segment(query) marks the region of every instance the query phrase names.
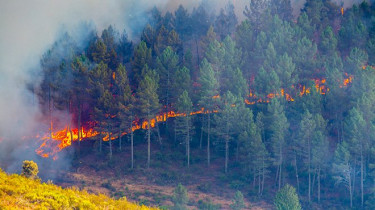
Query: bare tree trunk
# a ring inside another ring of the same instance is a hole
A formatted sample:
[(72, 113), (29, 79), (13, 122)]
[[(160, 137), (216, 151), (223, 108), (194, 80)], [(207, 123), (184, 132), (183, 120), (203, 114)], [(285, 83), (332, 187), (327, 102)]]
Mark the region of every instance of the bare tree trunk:
[(356, 171), (357, 161), (357, 157), (353, 158), (355, 159), (353, 169), (353, 181), (352, 185), (353, 184), (352, 188), (353, 196), (355, 192), (356, 180)]
[(72, 129), (72, 124), (71, 126), (72, 120), (69, 115), (71, 111), (71, 102), (70, 99), (67, 105), (68, 107), (67, 116), (69, 120), (68, 125), (68, 132), (70, 133), (70, 137), (71, 143), (72, 144), (74, 140)]
[(189, 120), (189, 116), (186, 117), (187, 129), (187, 137), (186, 142), (187, 158), (187, 165), (189, 169), (190, 167), (190, 129)]
[(148, 145), (148, 151), (147, 164), (147, 168), (151, 167), (150, 166), (150, 150), (151, 138), (150, 134), (151, 136), (151, 130), (150, 119), (147, 120), (149, 120), (148, 123), (147, 139)]
[(240, 144), (238, 138), (237, 140), (236, 153), (236, 161), (240, 160), (239, 159), (239, 146)]
[(122, 151), (122, 137), (121, 133), (122, 129), (121, 131), (121, 124), (119, 127), (119, 132), (118, 136), (119, 142), (119, 150)]
[(299, 195), (299, 188), (300, 190), (299, 181), (298, 167), (297, 162), (297, 155), (295, 151), (295, 160), (294, 158), (295, 166), (295, 171), (297, 186), (297, 192)]
[(79, 150), (80, 152), (80, 148), (81, 134), (81, 111), (82, 113), (81, 109), (81, 105), (79, 102), (78, 109), (78, 140)]
[(199, 146), (201, 150), (202, 148), (203, 135), (204, 121), (204, 115), (202, 114), (201, 129), (200, 142), (200, 146)]
[(156, 121), (157, 132), (158, 138), (158, 142), (159, 140), (160, 145), (162, 145), (162, 139), (160, 133), (159, 125)]
[(257, 176), (256, 172), (257, 173), (255, 168), (253, 168), (253, 187), (255, 191), (256, 181), (256, 174)]
[(228, 160), (229, 156), (228, 158), (229, 154), (229, 141), (230, 140), (226, 139), (225, 144), (225, 173), (229, 172), (228, 171)]
[(210, 113), (208, 113), (208, 124), (207, 137), (208, 135), (207, 142), (207, 162), (209, 167), (210, 165)]
[(277, 168), (277, 169), (275, 177), (275, 186), (277, 186), (279, 174), (280, 171), (278, 170), (280, 169), (278, 165)]
[(280, 141), (279, 150), (280, 160), (278, 161), (280, 161), (279, 165), (280, 163), (279, 168), (280, 166), (279, 175), (279, 183), (278, 190), (280, 190), (281, 186), (282, 170), (283, 155), (282, 154), (282, 146)]
[(320, 189), (320, 170), (321, 170), (319, 165), (318, 170), (318, 203), (320, 203), (320, 198), (321, 194)]
[(52, 106), (51, 102), (52, 104), (51, 99), (51, 87), (49, 86), (48, 104), (49, 108), (48, 106), (49, 111), (49, 115), (50, 127), (49, 131), (50, 135), (50, 140), (53, 140), (52, 131), (53, 133), (53, 129), (52, 114)]
[(99, 131), (99, 152), (102, 153), (102, 145), (103, 139), (101, 133), (102, 135), (102, 129), (100, 126)]
[(363, 152), (362, 145), (361, 146), (361, 205), (363, 209), (364, 203), (364, 184), (363, 186), (364, 182), (363, 184), (364, 180), (364, 172), (363, 174), (364, 170), (364, 166), (363, 162), (364, 162)]
[[(349, 178), (348, 183), (349, 187), (350, 201), (350, 206), (352, 209), (353, 205), (352, 199), (353, 195), (353, 191), (352, 193), (353, 189), (352, 191), (351, 173), (349, 169), (349, 173), (348, 180)], [(349, 168), (350, 170), (350, 167)]]
[(174, 146), (176, 146), (177, 138), (177, 133), (176, 124), (176, 120), (174, 120)]
[(112, 136), (109, 128), (108, 130), (109, 144), (109, 157), (111, 161), (112, 157), (112, 145), (111, 136)]
[(261, 195), (262, 195), (264, 189), (265, 175), (265, 160), (263, 155), (262, 162), (262, 180)]
[(262, 170), (258, 169), (258, 195), (260, 195), (261, 191), (261, 171)]
[(133, 116), (131, 116), (130, 130), (131, 132), (131, 167), (133, 170), (134, 166), (134, 140), (133, 125)]
[(197, 66), (201, 65), (200, 64), (200, 61), (199, 48), (197, 37), (196, 35), (195, 37), (196, 46), (197, 60)]
[(281, 186), (282, 170), (282, 164), (280, 164), (279, 168), (280, 166), (280, 170), (278, 171), (280, 171), (279, 176), (279, 183), (278, 190), (280, 190)]
[(308, 140), (308, 199), (310, 203), (311, 201), (311, 147), (310, 149), (311, 145), (310, 138)]

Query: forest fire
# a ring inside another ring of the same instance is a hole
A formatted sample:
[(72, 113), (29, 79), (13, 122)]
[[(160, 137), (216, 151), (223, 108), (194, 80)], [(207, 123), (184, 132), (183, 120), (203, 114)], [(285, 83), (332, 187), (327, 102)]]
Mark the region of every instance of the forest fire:
[[(94, 128), (86, 128), (82, 127), (79, 134), (77, 128), (70, 130), (68, 126), (64, 127), (66, 128), (60, 130), (51, 132), (51, 134), (47, 133), (42, 136), (36, 136), (42, 143), (39, 148), (35, 150), (37, 154), (44, 158), (48, 158), (52, 157), (55, 161), (58, 157), (58, 153), (65, 148), (71, 146), (72, 142), (76, 141), (80, 141), (100, 135), (105, 136), (101, 138), (104, 141), (109, 141), (109, 136), (111, 136), (111, 140), (115, 140), (119, 135), (119, 133), (113, 133), (101, 132), (95, 131)], [(150, 125), (153, 129), (155, 127), (157, 122), (165, 122), (169, 118), (173, 118), (187, 115), (184, 113), (178, 113), (173, 111), (169, 111), (171, 112), (161, 114), (150, 120)], [(146, 120), (140, 123), (138, 119), (133, 121), (132, 131), (143, 129), (147, 129), (149, 122)], [(200, 110), (190, 113), (190, 115), (205, 114), (210, 113), (202, 107)], [(129, 132), (121, 132), (121, 137), (129, 133)], [(95, 123), (88, 123), (92, 125)], [(217, 112), (216, 110), (211, 112)]]
[[(47, 158), (52, 157), (53, 159), (57, 159), (57, 154), (65, 148), (71, 146), (72, 142), (80, 140), (80, 141), (100, 135), (103, 141), (109, 141), (109, 136), (111, 136), (111, 140), (115, 140), (119, 137), (119, 133), (97, 132), (99, 131), (94, 130), (94, 123), (89, 123), (89, 126), (80, 128), (80, 133), (78, 133), (78, 128), (71, 129), (67, 126), (60, 130), (55, 131), (37, 137), (42, 143), (38, 149), (36, 149), (36, 153), (42, 157)], [(174, 111), (170, 111), (167, 113), (163, 113), (158, 115), (149, 121), (145, 120), (141, 122), (138, 120), (133, 121), (132, 131), (143, 129), (147, 129), (150, 122), (150, 127), (154, 128), (158, 122), (164, 122), (169, 118), (173, 118), (182, 116), (186, 116), (186, 113), (178, 113)], [(253, 105), (257, 103), (269, 103), (271, 98), (280, 97), (284, 97), (288, 101), (293, 101), (295, 100), (290, 94), (286, 93), (285, 89), (281, 89), (280, 92), (267, 94), (266, 99), (258, 98), (251, 90), (247, 98), (244, 102), (249, 105)], [(330, 89), (326, 86), (326, 79), (314, 79), (315, 87), (316, 91), (321, 95), (325, 95)], [(298, 85), (299, 92), (298, 96), (301, 97), (311, 92), (311, 89), (306, 87), (305, 85)], [(345, 73), (345, 78), (340, 88), (346, 86), (352, 82), (353, 77)], [(190, 113), (190, 115), (205, 114), (210, 113), (202, 107), (200, 110)], [(130, 130), (121, 133), (121, 136), (128, 134)], [(212, 99), (218, 99), (221, 95), (215, 95)], [(213, 110), (214, 114), (219, 111)], [(115, 73), (111, 76), (115, 77)], [(113, 118), (116, 116), (111, 116), (109, 117)]]

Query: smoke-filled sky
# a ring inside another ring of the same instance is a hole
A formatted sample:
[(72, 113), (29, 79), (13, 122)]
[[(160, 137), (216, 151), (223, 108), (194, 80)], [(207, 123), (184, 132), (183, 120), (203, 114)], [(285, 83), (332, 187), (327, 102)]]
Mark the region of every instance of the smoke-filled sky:
[[(38, 77), (36, 77), (40, 71), (39, 62), (42, 55), (54, 41), (62, 30), (70, 31), (73, 37), (79, 37), (79, 30), (73, 30), (82, 22), (89, 22), (94, 24), (99, 31), (111, 24), (121, 30), (125, 29), (130, 33), (143, 24), (134, 24), (134, 21), (145, 21), (145, 12), (155, 5), (163, 11), (174, 10), (181, 4), (190, 9), (200, 4), (201, 0), (112, 0), (105, 1), (99, 0), (0, 0), (0, 137), (6, 137), (7, 141), (0, 139), (0, 164), (4, 156), (15, 155), (20, 155), (12, 150), (20, 145), (22, 136), (33, 134), (39, 126), (38, 119), (40, 114), (37, 99), (25, 88), (28, 83), (38, 84)], [(250, 0), (229, 0), (235, 5), (237, 13), (241, 19), (243, 8)], [(217, 11), (228, 3), (228, 0), (207, 0)], [(292, 0), (296, 12), (304, 4), (304, 0)], [(345, 1), (347, 6), (354, 1)]]

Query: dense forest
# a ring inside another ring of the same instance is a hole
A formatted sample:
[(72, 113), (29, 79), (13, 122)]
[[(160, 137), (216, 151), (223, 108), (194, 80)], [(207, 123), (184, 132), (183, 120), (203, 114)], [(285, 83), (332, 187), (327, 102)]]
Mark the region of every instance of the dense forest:
[[(147, 144), (147, 162), (142, 167), (153, 168), (152, 148), (159, 147), (162, 154), (166, 147), (184, 151), (186, 157), (181, 166), (189, 168), (194, 163), (192, 155), (194, 150), (206, 151), (205, 160), (209, 167), (213, 156), (221, 158), (223, 171), (232, 180), (237, 180), (252, 188), (255, 196), (264, 197), (286, 186), (293, 185), (302, 201), (302, 207), (307, 209), (318, 206), (324, 207), (337, 202), (336, 208), (375, 208), (374, 180), (375, 144), (375, 22), (375, 5), (364, 2), (344, 10), (341, 6), (327, 0), (307, 0), (299, 15), (293, 17), (290, 0), (252, 0), (244, 11), (245, 19), (240, 22), (231, 3), (214, 15), (204, 3), (190, 11), (181, 6), (175, 11), (162, 14), (156, 7), (148, 13), (148, 24), (130, 40), (126, 32), (119, 32), (113, 25), (101, 31), (88, 30), (83, 42), (75, 40), (67, 33), (62, 33), (59, 39), (41, 58), (42, 78), (40, 86), (30, 85), (30, 89), (37, 95), (52, 134), (57, 117), (65, 115), (71, 117), (60, 118), (60, 124), (68, 125), (68, 131), (92, 128), (100, 134), (90, 139), (97, 142), (94, 149), (101, 153), (107, 154), (110, 161), (114, 149), (131, 148), (131, 168), (140, 163), (134, 163), (133, 144)], [(78, 145), (84, 136), (83, 132), (78, 132)], [(136, 125), (144, 130), (137, 131)]]

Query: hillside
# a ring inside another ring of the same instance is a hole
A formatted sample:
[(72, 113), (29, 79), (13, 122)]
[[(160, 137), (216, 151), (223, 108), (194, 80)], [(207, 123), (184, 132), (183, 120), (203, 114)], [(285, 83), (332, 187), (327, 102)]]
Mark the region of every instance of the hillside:
[(16, 174), (9, 175), (0, 170), (0, 209), (137, 209), (141, 210), (152, 209), (158, 209), (144, 206), (140, 206), (136, 204), (128, 202), (125, 197), (117, 200), (112, 199), (102, 194), (97, 195), (88, 193), (84, 191), (81, 191), (75, 188), (64, 189), (51, 183), (42, 183), (38, 180), (29, 179)]

